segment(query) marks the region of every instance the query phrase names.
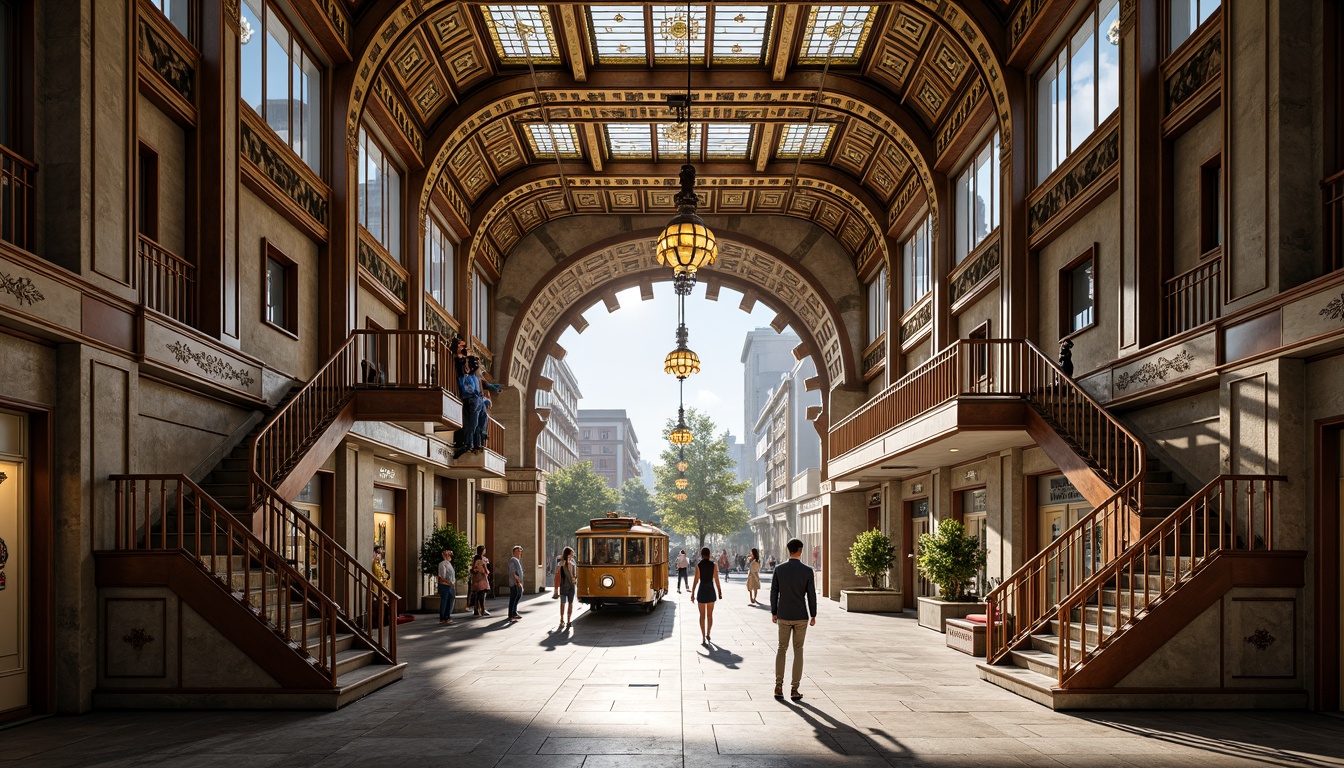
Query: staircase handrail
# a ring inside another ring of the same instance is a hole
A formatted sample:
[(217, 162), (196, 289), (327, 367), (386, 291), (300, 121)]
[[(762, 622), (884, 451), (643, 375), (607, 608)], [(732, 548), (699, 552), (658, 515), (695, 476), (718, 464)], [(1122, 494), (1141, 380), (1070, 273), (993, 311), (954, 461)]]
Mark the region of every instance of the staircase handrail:
[[(1273, 551), (1273, 528), (1274, 484), (1288, 481), (1284, 475), (1225, 474), (1218, 476), (1129, 547), (1097, 571), (1059, 604), (1055, 614), (1059, 623), (1058, 682), (1061, 686), (1088, 662), (1136, 624), (1144, 614), (1191, 579), (1218, 556), (1231, 551)], [(1117, 592), (1115, 620), (1109, 627), (1103, 619), (1103, 590), (1113, 581)], [(1245, 532), (1240, 527), (1237, 485), (1245, 482)], [(1128, 569), (1130, 576), (1126, 606), (1121, 606), (1119, 576)], [(1077, 649), (1072, 646), (1073, 611), (1079, 611), (1081, 630)], [(1094, 598), (1097, 609), (1095, 622), (1088, 622), (1086, 607)], [(1176, 557), (1171, 578), (1166, 575), (1165, 557)], [(1261, 526), (1257, 526), (1257, 495), (1262, 496)], [(1097, 640), (1089, 650), (1088, 627), (1094, 627)], [(1150, 574), (1149, 559), (1158, 557), (1157, 574)], [(1180, 560), (1189, 558), (1189, 571), (1183, 575)], [(1149, 576), (1157, 576), (1157, 590), (1149, 588)], [(1135, 575), (1144, 580), (1139, 590), (1134, 587)], [(1189, 544), (1189, 555), (1182, 555), (1182, 544)], [(1136, 593), (1144, 606), (1136, 610)]]
[[(205, 558), (210, 558), (209, 573), (220, 582), (219, 558), (223, 557), (223, 588), (284, 641), (302, 659), (318, 668), (335, 687), (337, 678), (336, 639), (338, 607), (331, 598), (288, 563), (279, 552), (267, 546), (248, 527), (184, 474), (112, 474), (116, 495), (113, 552), (178, 551), (205, 567)], [(303, 606), (316, 610), (319, 630), (316, 653), (309, 653), (309, 615), (294, 617), (291, 607), (295, 596)], [(250, 599), (254, 579), (252, 567), (241, 567), (242, 589), (234, 587), (235, 558), (243, 559), (241, 565), (260, 565), (260, 605), (254, 605)], [(275, 622), (269, 618), (267, 582), (274, 577), (276, 601), (285, 596), (283, 604), (275, 605)], [(202, 534), (215, 540), (209, 547), (215, 551), (222, 532), (228, 551), (202, 553)], [(179, 518), (176, 533), (167, 531), (167, 513), (175, 505)], [(145, 488), (144, 504), (136, 503), (140, 484)], [(186, 531), (186, 515), (194, 516), (191, 534)], [(153, 483), (158, 483), (157, 506), (151, 491)], [(158, 512), (159, 533), (153, 533), (156, 508)], [(169, 482), (176, 483), (175, 492), (168, 489)], [(194, 553), (187, 545), (195, 543)], [(136, 533), (143, 530), (143, 539)]]

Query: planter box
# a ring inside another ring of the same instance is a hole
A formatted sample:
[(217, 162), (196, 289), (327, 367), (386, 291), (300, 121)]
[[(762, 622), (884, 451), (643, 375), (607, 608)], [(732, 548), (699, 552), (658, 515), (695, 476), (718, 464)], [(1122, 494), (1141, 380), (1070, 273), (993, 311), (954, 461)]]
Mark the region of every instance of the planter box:
[(986, 613), (986, 604), (982, 602), (948, 602), (938, 598), (918, 597), (918, 622), (920, 626), (942, 632), (946, 632), (946, 619), (961, 619), (971, 614)]
[(984, 657), (986, 653), (986, 625), (961, 619), (951, 618), (946, 621), (946, 643), (947, 647), (978, 657)]
[[(432, 595), (426, 595), (422, 597), (421, 610), (431, 612), (437, 614), (440, 603), (440, 598), (437, 592)], [(455, 598), (453, 610), (454, 615), (455, 614), (467, 611), (467, 598), (465, 594), (459, 592)]]
[(898, 590), (862, 588), (860, 589), (840, 590), (840, 606), (842, 610), (853, 612), (898, 613), (903, 610), (904, 603), (903, 592)]

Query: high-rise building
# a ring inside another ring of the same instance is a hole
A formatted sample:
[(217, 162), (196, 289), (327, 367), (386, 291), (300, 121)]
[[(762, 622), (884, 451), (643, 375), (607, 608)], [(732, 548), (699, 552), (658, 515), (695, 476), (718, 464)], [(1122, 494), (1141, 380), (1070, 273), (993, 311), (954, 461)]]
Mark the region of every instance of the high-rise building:
[(780, 333), (771, 328), (756, 328), (746, 334), (740, 359), (744, 367), (743, 388), (743, 407), (744, 411), (742, 460), (740, 464), (741, 481), (750, 483), (743, 497), (748, 511), (756, 508), (756, 490), (766, 479), (766, 466), (761, 454), (762, 446), (756, 439), (755, 425), (763, 407), (783, 377), (791, 371), (796, 363), (793, 352), (800, 342), (799, 337), (791, 331)]
[(630, 477), (641, 477), (638, 440), (625, 409), (580, 409), (578, 413), (579, 441), (579, 461), (591, 461), (595, 473), (604, 478), (611, 488), (618, 489)]
[(752, 490), (753, 505), (748, 507), (752, 514), (750, 524), (762, 551), (775, 555), (777, 559), (784, 557), (784, 544), (799, 533), (797, 510), (798, 495), (814, 495), (821, 461), (820, 439), (812, 422), (808, 419), (809, 409), (819, 409), (822, 403), (821, 393), (807, 390), (807, 381), (817, 374), (811, 358), (804, 358), (778, 379), (774, 388), (769, 392), (753, 426), (755, 450), (754, 458), (764, 470)]
[(570, 466), (579, 461), (578, 402), (582, 396), (572, 369), (565, 361), (548, 356), (543, 364), (542, 375), (551, 382), (549, 391), (539, 389), (536, 394), (537, 412), (545, 414), (545, 422), (537, 443), (537, 468), (548, 473)]

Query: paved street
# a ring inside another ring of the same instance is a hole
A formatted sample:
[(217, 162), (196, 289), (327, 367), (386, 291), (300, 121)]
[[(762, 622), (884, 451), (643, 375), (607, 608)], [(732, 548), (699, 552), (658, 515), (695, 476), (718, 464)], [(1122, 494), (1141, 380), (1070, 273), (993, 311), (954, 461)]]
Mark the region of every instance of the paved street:
[(1287, 766), (1344, 765), (1344, 720), (1307, 713), (1100, 713), (1081, 717), (1055, 713), (978, 680), (971, 658), (943, 648), (943, 636), (917, 627), (913, 617), (850, 615), (824, 600), (817, 626), (809, 633), (805, 698), (800, 704), (773, 699), (773, 630), (766, 607), (747, 607), (743, 582), (733, 580), (717, 610), (712, 649), (700, 646), (694, 606), (684, 599), (666, 603), (651, 615), (605, 611), (580, 617), (571, 631), (556, 631), (555, 604), (547, 594), (527, 599), (518, 625), (503, 622), (504, 600), (495, 599), (496, 616), (441, 627), (428, 615), (402, 628), (401, 649), (410, 666), (405, 680), (336, 713), (266, 713), (123, 712), (52, 718), (0, 732), (0, 765), (69, 766), (247, 766), (439, 765), (526, 768), (708, 768), (784, 766)]

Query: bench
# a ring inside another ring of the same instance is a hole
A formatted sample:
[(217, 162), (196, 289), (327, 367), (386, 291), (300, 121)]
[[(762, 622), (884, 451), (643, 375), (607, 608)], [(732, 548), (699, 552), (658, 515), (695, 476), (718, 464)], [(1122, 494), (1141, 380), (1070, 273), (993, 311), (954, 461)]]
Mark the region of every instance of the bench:
[(985, 616), (981, 614), (974, 614), (964, 619), (947, 619), (946, 624), (946, 646), (975, 657), (984, 657), (986, 653), (986, 629)]

